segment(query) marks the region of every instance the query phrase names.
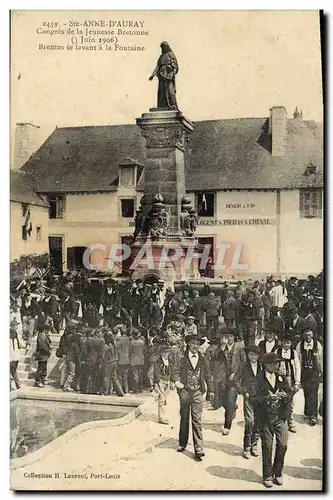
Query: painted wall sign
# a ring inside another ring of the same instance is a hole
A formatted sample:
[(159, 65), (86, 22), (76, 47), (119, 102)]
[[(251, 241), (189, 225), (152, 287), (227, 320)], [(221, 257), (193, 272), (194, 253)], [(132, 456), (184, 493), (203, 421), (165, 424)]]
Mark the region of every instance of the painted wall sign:
[(263, 225), (272, 225), (276, 224), (276, 219), (260, 218), (255, 218), (251, 219), (199, 219), (198, 226), (218, 226), (241, 225), (245, 226), (249, 225), (256, 225), (254, 226)]

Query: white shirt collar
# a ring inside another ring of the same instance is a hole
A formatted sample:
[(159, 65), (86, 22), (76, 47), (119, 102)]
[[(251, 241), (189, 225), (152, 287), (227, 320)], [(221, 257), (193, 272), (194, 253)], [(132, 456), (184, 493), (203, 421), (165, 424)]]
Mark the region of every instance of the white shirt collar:
[(257, 362), (253, 363), (250, 362), (250, 365), (252, 370), (255, 375), (257, 374), (258, 367), (258, 363)]
[(265, 370), (265, 376), (266, 378), (273, 387), (275, 384), (276, 378), (276, 374), (274, 373), (270, 373)]
[(232, 345), (228, 344), (226, 345), (226, 349), (229, 351), (232, 349), (235, 344), (236, 343), (230, 344)]

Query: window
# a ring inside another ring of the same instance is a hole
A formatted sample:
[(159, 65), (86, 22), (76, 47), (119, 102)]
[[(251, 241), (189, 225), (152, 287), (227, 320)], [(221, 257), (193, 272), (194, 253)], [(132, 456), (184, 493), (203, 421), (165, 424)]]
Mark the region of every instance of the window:
[(300, 190), (300, 216), (306, 218), (319, 218), (323, 215), (321, 214), (322, 208), (322, 191), (317, 189), (311, 190)]
[(64, 196), (60, 195), (50, 195), (49, 197), (48, 195), (49, 211), (49, 218), (54, 219), (63, 218), (64, 210)]
[(42, 231), (40, 226), (37, 226), (36, 229), (36, 239), (37, 241), (41, 241), (42, 237)]
[(22, 225), (22, 240), (25, 240), (26, 242), (28, 233), (26, 225)]
[(84, 268), (83, 257), (86, 247), (76, 246), (78, 247), (71, 247), (67, 248), (67, 269), (73, 270), (76, 269), (82, 269)]
[(216, 194), (207, 192), (197, 193), (197, 212), (199, 217), (212, 217), (214, 216), (215, 208), (215, 195)]
[(135, 167), (121, 167), (120, 170), (120, 185), (125, 186), (134, 186), (135, 184)]
[(121, 199), (121, 217), (130, 218), (134, 217), (134, 200), (133, 198), (131, 199)]
[(25, 217), (27, 215), (28, 211), (28, 207), (29, 207), (27, 203), (22, 203), (21, 206), (22, 212), (22, 216)]
[[(127, 277), (130, 273), (130, 267), (134, 259), (133, 254), (131, 253), (128, 258), (122, 261), (121, 265), (122, 269), (122, 273)], [(121, 244), (131, 246), (133, 238), (132, 234), (127, 236), (125, 235), (121, 237)]]

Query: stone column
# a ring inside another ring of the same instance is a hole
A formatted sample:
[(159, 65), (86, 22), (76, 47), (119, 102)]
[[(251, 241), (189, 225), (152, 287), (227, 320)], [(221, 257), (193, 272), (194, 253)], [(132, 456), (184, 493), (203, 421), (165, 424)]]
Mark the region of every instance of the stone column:
[(146, 140), (147, 156), (144, 181), (144, 192), (143, 215), (146, 215), (156, 194), (161, 194), (165, 205), (169, 214), (169, 237), (181, 236), (180, 223), (180, 215), (181, 199), (185, 193), (185, 178), (184, 155), (185, 144), (188, 136), (193, 130), (193, 124), (183, 115), (181, 111), (161, 110), (146, 112), (141, 117), (136, 120)]
[[(135, 231), (135, 241), (132, 247), (132, 253), (134, 258), (145, 243), (150, 243), (152, 251), (150, 270), (141, 266), (134, 270), (133, 278), (140, 277), (146, 273), (154, 274), (168, 282), (193, 276), (197, 273), (191, 264), (189, 271), (183, 268), (188, 249), (196, 244), (194, 234), (187, 236), (181, 219), (182, 201), (185, 195), (185, 176), (184, 153), (186, 142), (194, 127), (192, 123), (178, 110), (169, 110), (153, 109), (136, 120), (146, 141), (146, 156), (144, 176), (144, 195), (141, 201), (141, 206), (137, 216), (140, 221)], [(168, 264), (164, 270), (157, 269), (162, 250), (165, 246), (179, 246), (181, 253), (179, 260)]]

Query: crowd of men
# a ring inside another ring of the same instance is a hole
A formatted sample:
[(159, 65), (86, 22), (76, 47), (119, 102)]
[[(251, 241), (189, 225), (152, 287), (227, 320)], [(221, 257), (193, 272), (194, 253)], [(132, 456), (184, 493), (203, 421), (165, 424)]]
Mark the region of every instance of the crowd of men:
[[(293, 277), (284, 282), (273, 278), (254, 282), (249, 286), (241, 282), (232, 285), (226, 283), (216, 292), (206, 283), (200, 293), (185, 281), (177, 294), (168, 288), (164, 291), (164, 283), (159, 281), (149, 284), (139, 280), (118, 281), (110, 279), (91, 278), (81, 273), (68, 273), (59, 277), (49, 274), (46, 279), (26, 282), (11, 295), (11, 318), (16, 326), (11, 328), (24, 343), (28, 353), (34, 337), (38, 335), (35, 359), (41, 358), (42, 366), (36, 377), (36, 385), (42, 385), (46, 377), (44, 365), (51, 348), (50, 336), (54, 333), (63, 333), (56, 355), (64, 357), (69, 375), (66, 379), (66, 369), (62, 371), (62, 385), (67, 391), (72, 389), (93, 393), (108, 393), (115, 389), (119, 395), (129, 390), (140, 391), (145, 387), (153, 388), (153, 365), (161, 343), (170, 344), (172, 356), (179, 357), (184, 353), (186, 335), (195, 334), (206, 339), (203, 350), (208, 347), (207, 351), (217, 382), (221, 377), (213, 353), (220, 344), (225, 327), (234, 332), (235, 340), (251, 346), (264, 334), (274, 337), (277, 346), (281, 345), (283, 333), (287, 330), (292, 338), (292, 346), (296, 347), (305, 330), (311, 330), (315, 339), (323, 343), (323, 287), (322, 274), (316, 277), (309, 276), (307, 280), (299, 280)], [(220, 405), (220, 391), (215, 391), (215, 406)], [(122, 381), (122, 392), (119, 388), (118, 378)]]
[[(323, 274), (303, 280), (292, 277), (287, 280), (276, 279), (272, 276), (260, 281), (251, 282), (225, 283), (217, 289), (207, 282), (198, 290), (185, 281), (176, 293), (161, 281), (152, 282), (91, 278), (81, 273), (68, 273), (57, 278), (49, 274), (46, 278), (22, 283), (11, 294), (11, 356), (10, 371), (17, 388), (21, 385), (17, 374), (18, 352), (22, 344), (36, 362), (35, 385), (42, 388), (48, 381), (47, 364), (52, 348), (52, 334), (60, 334), (60, 341), (55, 353), (61, 362), (60, 387), (65, 391), (77, 391), (82, 393), (123, 396), (129, 392), (136, 394), (146, 389), (158, 392), (158, 415), (160, 423), (168, 424), (166, 405), (168, 391), (177, 388), (181, 404), (181, 426), (179, 451), (183, 451), (187, 444), (190, 407), (192, 412), (192, 423), (197, 439), (196, 456), (202, 457), (201, 407), (197, 400), (186, 399), (182, 404), (183, 385), (180, 381), (181, 366), (194, 367), (185, 385), (195, 383), (196, 361), (186, 362), (189, 351), (195, 359), (198, 350), (205, 360), (202, 369), (207, 381), (201, 381), (196, 390), (203, 392), (207, 389), (207, 398), (215, 409), (224, 408), (223, 436), (229, 434), (237, 407), (238, 394), (244, 395), (244, 457), (258, 456), (257, 445), (260, 432), (263, 449), (263, 471), (265, 486), (270, 487), (275, 477), (278, 485), (287, 446), (287, 432), (296, 432), (293, 416), (293, 397), (302, 387), (305, 401), (304, 414), (311, 426), (317, 425), (318, 411), (322, 414), (322, 402), (318, 401), (318, 391), (322, 376), (324, 335), (323, 322)], [(272, 472), (272, 446), (274, 434), (277, 440), (276, 457), (279, 471)]]

